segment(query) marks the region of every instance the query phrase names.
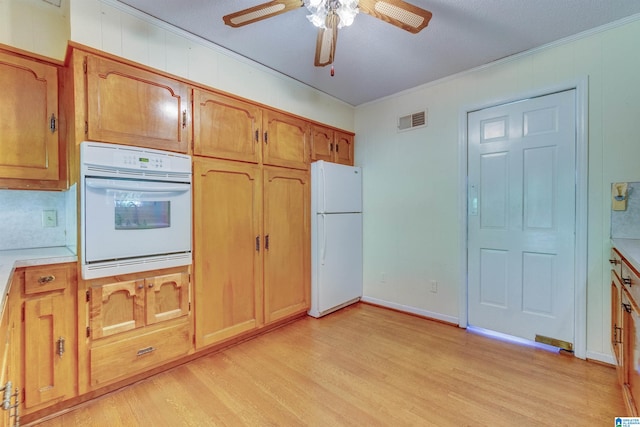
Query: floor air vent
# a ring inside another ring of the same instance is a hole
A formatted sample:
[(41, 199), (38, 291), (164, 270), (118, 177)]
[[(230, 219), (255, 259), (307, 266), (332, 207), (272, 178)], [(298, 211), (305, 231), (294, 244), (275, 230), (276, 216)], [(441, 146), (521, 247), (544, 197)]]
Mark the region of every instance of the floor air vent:
[(417, 128), (427, 126), (427, 114), (426, 110), (399, 117), (398, 120), (398, 131), (404, 131)]

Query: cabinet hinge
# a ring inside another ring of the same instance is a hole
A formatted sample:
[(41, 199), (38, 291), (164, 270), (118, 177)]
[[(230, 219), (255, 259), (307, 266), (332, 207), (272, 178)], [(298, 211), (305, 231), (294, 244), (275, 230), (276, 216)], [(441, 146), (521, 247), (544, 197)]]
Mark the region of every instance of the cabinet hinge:
[(57, 121), (55, 116), (56, 115), (52, 113), (51, 118), (50, 116), (49, 127), (51, 132), (54, 133), (57, 129)]
[(265, 131), (264, 134), (264, 141), (266, 145), (268, 142), (268, 132)]
[(86, 290), (86, 302), (90, 302), (90, 291), (88, 290)]
[(86, 328), (86, 337), (89, 338), (90, 336), (90, 328), (88, 325)]

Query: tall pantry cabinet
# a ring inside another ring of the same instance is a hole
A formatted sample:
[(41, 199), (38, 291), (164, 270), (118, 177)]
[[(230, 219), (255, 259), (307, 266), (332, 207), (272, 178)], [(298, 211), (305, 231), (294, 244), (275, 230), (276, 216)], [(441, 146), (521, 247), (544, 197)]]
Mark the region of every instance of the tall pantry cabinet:
[(202, 90), (194, 90), (194, 248), (196, 348), (211, 345), (306, 311), (309, 306), (310, 284), (310, 239), (309, 208), (310, 204), (309, 141), (309, 127), (303, 120), (230, 97)]

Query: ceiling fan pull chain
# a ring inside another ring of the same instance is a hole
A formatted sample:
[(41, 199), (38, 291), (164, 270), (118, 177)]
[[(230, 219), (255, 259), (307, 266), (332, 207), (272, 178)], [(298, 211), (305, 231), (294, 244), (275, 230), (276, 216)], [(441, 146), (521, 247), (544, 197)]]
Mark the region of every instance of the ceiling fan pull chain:
[(332, 64), (330, 74), (333, 78), (334, 74), (334, 67)]

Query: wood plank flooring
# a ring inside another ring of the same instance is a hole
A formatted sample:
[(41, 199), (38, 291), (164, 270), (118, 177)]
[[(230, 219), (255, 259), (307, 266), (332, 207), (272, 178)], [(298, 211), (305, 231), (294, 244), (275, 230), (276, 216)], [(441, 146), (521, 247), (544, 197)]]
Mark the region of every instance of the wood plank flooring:
[(358, 426), (614, 426), (614, 416), (625, 416), (625, 410), (614, 368), (560, 354), (492, 339), (451, 326), (365, 304), (357, 304), (320, 319), (306, 318), (216, 354), (204, 357), (103, 397), (39, 425), (52, 426)]

